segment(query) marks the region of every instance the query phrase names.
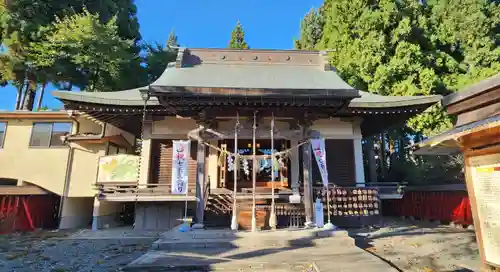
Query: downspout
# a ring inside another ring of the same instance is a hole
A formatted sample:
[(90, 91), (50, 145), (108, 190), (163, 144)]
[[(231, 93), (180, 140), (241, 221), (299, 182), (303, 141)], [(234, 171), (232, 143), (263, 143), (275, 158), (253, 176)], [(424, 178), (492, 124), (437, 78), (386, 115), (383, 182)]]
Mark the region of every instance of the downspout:
[[(63, 189), (63, 194), (61, 197), (60, 205), (59, 206), (58, 216), (61, 220), (62, 211), (65, 199), (69, 193), (69, 186), (71, 175), (72, 165), (74, 154), (74, 147), (71, 146), (71, 141), (82, 139), (101, 139), (105, 136), (106, 128), (106, 123), (102, 124), (101, 134), (94, 136), (79, 136), (73, 137), (69, 136), (65, 137), (64, 141), (69, 143), (69, 149), (66, 167), (65, 178)], [(79, 132), (80, 124), (76, 118), (72, 114), (72, 112), (69, 112), (71, 118), (76, 125), (76, 132)]]
[[(58, 229), (60, 226), (62, 216), (63, 204), (68, 193), (68, 187), (70, 178), (72, 161), (74, 152), (73, 148), (69, 143), (68, 148), (69, 146), (67, 161), (66, 165), (65, 178), (63, 188), (63, 193), (60, 200), (58, 212), (59, 224)], [(80, 124), (73, 114), (75, 112), (71, 111), (68, 111), (68, 114), (72, 120), (76, 125), (76, 127), (75, 131), (79, 131), (80, 125)], [(67, 138), (64, 138), (65, 143), (67, 140)]]

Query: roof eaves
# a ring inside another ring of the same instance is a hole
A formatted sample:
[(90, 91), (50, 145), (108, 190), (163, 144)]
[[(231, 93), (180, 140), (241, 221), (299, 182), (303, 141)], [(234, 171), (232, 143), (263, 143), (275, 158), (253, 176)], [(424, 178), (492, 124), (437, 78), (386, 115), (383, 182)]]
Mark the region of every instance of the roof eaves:
[(421, 105), (432, 104), (439, 102), (443, 97), (439, 95), (434, 95), (432, 96), (417, 96), (399, 100), (395, 101), (363, 101), (363, 97), (354, 100), (350, 102), (349, 107), (352, 108), (391, 108), (400, 107)]
[(459, 91), (448, 95), (442, 99), (441, 105), (445, 107), (459, 102), (488, 91), (492, 89), (500, 86), (500, 73), (496, 75), (465, 88), (465, 89)]
[[(53, 96), (61, 100), (75, 101), (84, 103), (95, 104), (111, 105), (124, 106), (140, 106), (144, 105), (144, 101), (140, 97), (139, 90), (138, 93), (139, 98), (125, 99), (115, 98), (95, 97), (97, 96), (79, 94), (74, 92), (56, 91), (53, 92)], [(158, 101), (155, 98), (151, 98), (148, 102), (148, 104), (153, 106), (158, 105)]]

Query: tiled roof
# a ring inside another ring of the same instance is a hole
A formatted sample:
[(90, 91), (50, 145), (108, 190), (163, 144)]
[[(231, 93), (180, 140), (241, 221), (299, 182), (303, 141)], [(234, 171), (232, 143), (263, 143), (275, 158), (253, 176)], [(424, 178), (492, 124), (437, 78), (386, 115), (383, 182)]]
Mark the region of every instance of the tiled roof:
[[(382, 96), (358, 91), (341, 79), (335, 71), (329, 66), (324, 52), (299, 51), (295, 50), (250, 50), (210, 49), (180, 49), (175, 63), (170, 64), (161, 76), (149, 86), (135, 89), (113, 92), (70, 92), (60, 91), (54, 92), (54, 96), (62, 100), (86, 103), (124, 106), (140, 106), (144, 103), (140, 95), (141, 90), (146, 91), (150, 89), (158, 93), (172, 93), (195, 96), (211, 94), (210, 90), (219, 90), (218, 95), (225, 95), (224, 91), (231, 90), (231, 96), (287, 96), (300, 97), (304, 96), (318, 98), (341, 97), (345, 99), (352, 99), (349, 106), (355, 108), (368, 108), (401, 107), (415, 105), (431, 104), (440, 100), (441, 96), (421, 96), (417, 97), (407, 96)], [(158, 101), (153, 97), (148, 103), (152, 105), (159, 105)]]

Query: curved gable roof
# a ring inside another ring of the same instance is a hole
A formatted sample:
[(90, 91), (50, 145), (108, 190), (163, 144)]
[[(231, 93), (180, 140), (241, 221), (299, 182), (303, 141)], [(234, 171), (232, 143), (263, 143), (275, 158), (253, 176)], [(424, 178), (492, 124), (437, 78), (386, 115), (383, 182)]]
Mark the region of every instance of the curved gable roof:
[[(144, 102), (140, 94), (140, 90), (147, 90), (149, 87), (143, 87), (134, 89), (112, 92), (81, 92), (59, 91), (54, 91), (52, 94), (57, 98), (61, 100), (92, 104), (124, 106), (143, 106)], [(432, 104), (440, 101), (442, 97), (438, 95), (428, 96), (383, 96), (361, 91), (357, 91), (362, 97), (355, 98), (350, 101), (349, 108), (384, 108), (412, 106), (417, 105)], [(148, 101), (148, 105), (153, 106), (159, 105), (157, 99), (153, 97)]]

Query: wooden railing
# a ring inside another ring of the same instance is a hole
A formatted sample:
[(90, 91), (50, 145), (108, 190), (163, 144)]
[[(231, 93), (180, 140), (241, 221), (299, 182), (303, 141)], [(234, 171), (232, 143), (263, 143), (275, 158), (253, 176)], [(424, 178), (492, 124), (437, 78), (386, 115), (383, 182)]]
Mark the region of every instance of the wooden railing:
[[(98, 196), (102, 198), (118, 197), (125, 198), (133, 198), (150, 197), (148, 198), (171, 196), (184, 196), (182, 195), (175, 195), (171, 193), (171, 184), (140, 184), (129, 182), (107, 182), (105, 183), (100, 183), (96, 184), (98, 192)], [(188, 192), (187, 196), (196, 196), (196, 188), (190, 188)]]

